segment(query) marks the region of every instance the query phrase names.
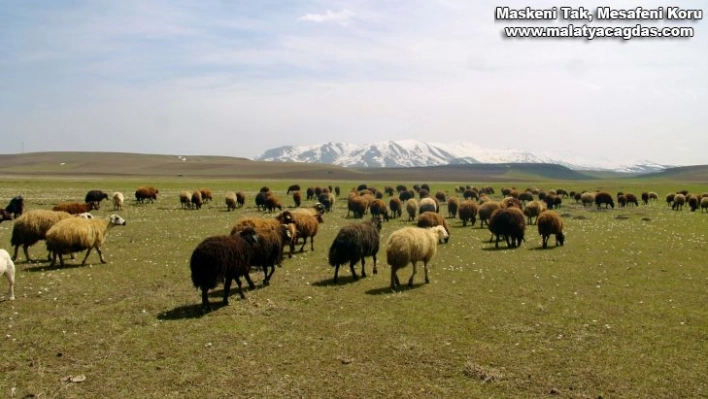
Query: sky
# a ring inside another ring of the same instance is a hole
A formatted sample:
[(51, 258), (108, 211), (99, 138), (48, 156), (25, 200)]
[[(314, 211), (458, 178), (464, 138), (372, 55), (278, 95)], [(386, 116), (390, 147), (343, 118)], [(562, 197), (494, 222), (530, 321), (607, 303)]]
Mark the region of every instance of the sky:
[[(0, 153), (52, 151), (107, 151), (184, 155), (222, 155), (253, 158), (274, 147), (332, 142), (365, 143), (409, 139), (431, 142), (470, 142), (485, 148), (514, 149), (581, 162), (601, 160), (620, 162), (643, 160), (672, 165), (708, 164), (708, 23), (704, 21), (495, 21), (496, 6), (522, 7), (516, 1), (426, 0), (316, 1), (44, 0), (0, 1)], [(565, 26), (569, 24), (614, 27), (693, 27), (694, 38), (566, 39), (505, 38), (504, 27)], [(599, 6), (628, 9), (678, 5), (685, 9), (708, 9), (705, 1), (611, 1), (537, 0), (523, 3), (538, 9), (582, 6), (593, 11)]]

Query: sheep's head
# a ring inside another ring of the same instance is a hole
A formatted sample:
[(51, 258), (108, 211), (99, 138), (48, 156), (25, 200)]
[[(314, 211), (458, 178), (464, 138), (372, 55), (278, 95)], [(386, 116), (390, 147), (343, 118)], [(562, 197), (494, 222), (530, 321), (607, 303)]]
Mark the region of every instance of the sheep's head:
[(126, 225), (126, 221), (123, 218), (116, 214), (114, 214), (109, 217), (109, 225), (121, 225), (125, 226)]
[(438, 242), (442, 242), (444, 239), (444, 242), (448, 242), (449, 238), (449, 234), (445, 228), (442, 225), (432, 226), (431, 230), (437, 234), (438, 238)]
[(378, 231), (381, 231), (382, 225), (382, 221), (381, 217), (377, 215), (378, 216), (372, 216), (371, 223), (376, 227)]
[(250, 227), (245, 227), (245, 228), (238, 232), (237, 234), (241, 237), (247, 242), (251, 245), (252, 245), (258, 242), (258, 237), (257, 233), (254, 228)]
[(564, 235), (561, 231), (560, 233), (556, 234), (556, 238), (557, 244), (558, 244), (562, 246), (564, 245), (565, 236)]
[(277, 215), (276, 218), (280, 223), (285, 224), (292, 223), (294, 222), (292, 214), (290, 211), (286, 210)]

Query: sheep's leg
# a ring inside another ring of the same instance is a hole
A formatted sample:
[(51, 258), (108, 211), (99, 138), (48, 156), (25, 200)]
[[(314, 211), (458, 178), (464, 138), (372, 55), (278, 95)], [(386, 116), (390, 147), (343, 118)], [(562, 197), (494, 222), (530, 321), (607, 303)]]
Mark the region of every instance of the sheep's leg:
[(339, 265), (338, 263), (335, 267), (334, 280), (333, 278), (334, 283), (337, 283), (338, 281), (338, 277)]
[[(365, 266), (365, 260), (364, 256), (362, 256), (361, 261), (361, 275), (362, 277), (366, 277)], [(353, 274), (355, 274), (354, 271), (354, 264), (351, 265), (351, 266)]]
[(209, 302), (208, 295), (207, 296), (208, 290), (209, 289), (205, 287), (201, 287), (202, 295), (202, 307), (203, 311), (207, 312), (212, 310), (212, 308)]
[(314, 236), (311, 236), (310, 239), (311, 247), (311, 251), (314, 251)]
[[(60, 263), (60, 266), (63, 267), (65, 266), (63, 258), (63, 254), (59, 253), (58, 255)], [(56, 252), (55, 253), (56, 255)]]
[[(358, 280), (359, 277), (357, 275), (355, 270), (355, 266), (356, 262), (352, 261), (351, 263), (350, 261), (350, 269), (354, 280)], [(362, 270), (362, 276), (366, 277), (365, 276), (365, 274)]]
[(424, 266), (425, 278), (425, 282), (427, 285), (430, 281), (429, 280), (428, 270), (427, 261), (424, 261)]
[(268, 272), (268, 268), (266, 265), (264, 268), (265, 279), (264, 280), (264, 285), (269, 285), (269, 281), (275, 270), (275, 265), (271, 265), (270, 268), (270, 272)]
[(300, 252), (304, 252), (304, 248), (307, 242), (307, 237), (304, 237), (303, 239), (303, 243), (299, 251)]
[[(81, 264), (82, 266), (86, 264), (87, 259), (90, 254), (90, 253), (93, 248), (91, 247), (87, 249), (86, 254)], [(100, 252), (99, 253), (100, 255)]]
[(26, 258), (26, 262), (30, 263), (30, 262), (34, 261), (30, 258), (28, 251), (29, 245), (25, 244), (24, 246), (23, 244), (23, 250)]
[(412, 262), (412, 274), (410, 278), (409, 279), (408, 286), (411, 287), (413, 286), (414, 276), (416, 275), (417, 271), (417, 262)]
[[(256, 288), (256, 287), (249, 274), (245, 272), (244, 277), (248, 284), (250, 289), (252, 290)], [(237, 278), (237, 281), (239, 284), (240, 287), (240, 279)]]
[(543, 248), (547, 248), (547, 244), (550, 237), (549, 235), (543, 235), (542, 238), (542, 246)]
[(396, 268), (392, 267), (391, 268), (391, 282), (390, 284), (391, 290), (395, 290), (400, 285), (399, 282), (396, 272)]
[(374, 261), (373, 270), (373, 274), (376, 275), (378, 273), (377, 268), (377, 259), (375, 253), (373, 256), (373, 263)]
[(5, 273), (5, 276), (8, 282), (9, 286), (8, 297), (9, 295), (9, 300), (14, 300), (15, 298), (14, 292), (15, 274), (15, 270), (14, 266), (11, 262), (8, 266), (8, 268)]

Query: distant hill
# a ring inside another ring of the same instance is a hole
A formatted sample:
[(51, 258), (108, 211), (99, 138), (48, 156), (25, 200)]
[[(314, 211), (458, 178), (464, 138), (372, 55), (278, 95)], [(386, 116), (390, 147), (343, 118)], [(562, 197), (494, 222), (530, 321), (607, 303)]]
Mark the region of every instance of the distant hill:
[[(0, 175), (11, 176), (65, 176), (69, 177), (114, 176), (145, 176), (268, 179), (320, 180), (385, 181), (445, 181), (465, 183), (492, 181), (577, 180), (620, 178), (628, 176), (626, 174), (607, 171), (603, 172), (577, 171), (561, 165), (544, 163), (492, 163), (460, 164), (423, 167), (361, 168), (344, 167), (319, 163), (254, 161), (243, 158), (220, 156), (191, 156), (98, 152), (43, 152), (35, 153), (0, 155)], [(646, 178), (657, 177), (678, 180), (708, 180), (708, 166), (670, 168), (660, 173), (648, 174)]]

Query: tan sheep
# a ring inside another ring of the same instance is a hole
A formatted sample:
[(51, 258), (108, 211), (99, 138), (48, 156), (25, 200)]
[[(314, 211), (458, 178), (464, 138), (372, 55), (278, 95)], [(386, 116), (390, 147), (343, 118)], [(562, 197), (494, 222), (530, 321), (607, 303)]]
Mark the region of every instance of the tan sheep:
[(563, 222), (560, 216), (556, 212), (548, 210), (544, 212), (538, 217), (537, 222), (538, 231), (542, 238), (542, 247), (546, 249), (550, 235), (555, 235), (556, 239), (556, 246), (563, 246), (564, 244)]
[(444, 241), (446, 244), (449, 240), (450, 234), (450, 230), (448, 225), (444, 217), (438, 213), (430, 211), (426, 211), (419, 214), (417, 222), (417, 227), (424, 228), (432, 227), (437, 226), (443, 226), (447, 234)]
[(237, 201), (236, 194), (233, 192), (227, 192), (225, 196), (225, 204), (227, 207), (227, 211), (232, 211), (236, 209), (237, 205)]
[(41, 240), (45, 239), (47, 231), (55, 224), (64, 219), (72, 218), (72, 215), (64, 211), (59, 212), (48, 210), (32, 210), (25, 213), (15, 220), (13, 227), (11, 239), (11, 245), (15, 247), (12, 259), (17, 261), (19, 248), (22, 245), (27, 263), (32, 261), (28, 253), (28, 248)]
[(119, 216), (114, 214), (107, 219), (96, 219), (70, 218), (59, 221), (47, 231), (46, 238), (47, 250), (53, 253), (53, 257), (50, 266), (54, 266), (58, 255), (61, 266), (64, 266), (62, 255), (80, 251), (86, 249), (87, 251), (81, 265), (85, 265), (91, 250), (95, 248), (99, 255), (101, 263), (106, 263), (101, 251), (101, 246), (105, 240), (109, 229), (117, 225), (125, 225), (126, 221)]
[(113, 193), (112, 198), (114, 206), (114, 210), (123, 210), (124, 204), (124, 194), (121, 192), (117, 192)]
[(429, 283), (428, 268), (428, 264), (436, 253), (438, 242), (446, 238), (447, 234), (443, 226), (437, 226), (430, 228), (404, 227), (391, 233), (387, 242), (387, 262), (391, 267), (391, 279), (390, 286), (393, 291), (400, 287), (400, 282), (397, 276), (397, 270), (411, 264), (413, 269), (411, 277), (409, 278), (408, 285), (412, 287), (414, 277), (417, 271), (416, 268), (418, 262), (423, 260), (425, 273), (425, 283)]
[(530, 225), (534, 224), (534, 218), (538, 218), (546, 209), (546, 203), (543, 201), (539, 201), (535, 200), (527, 203), (523, 210), (524, 215), (527, 217), (527, 224)]

